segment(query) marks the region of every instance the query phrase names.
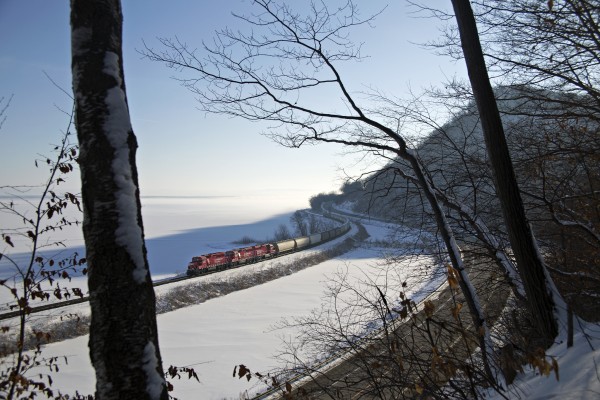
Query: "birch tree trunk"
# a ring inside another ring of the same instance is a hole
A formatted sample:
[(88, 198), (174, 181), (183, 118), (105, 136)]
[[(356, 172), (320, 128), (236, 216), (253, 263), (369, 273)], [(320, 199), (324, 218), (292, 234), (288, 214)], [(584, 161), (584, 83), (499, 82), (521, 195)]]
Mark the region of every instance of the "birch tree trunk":
[(73, 87), (76, 103), (76, 125), (80, 148), (79, 162), (81, 171), (84, 214), (83, 227), (89, 270), (89, 283), (91, 318), (89, 346), (91, 360), (96, 372), (96, 399), (168, 399), (158, 344), (154, 293), (148, 267), (143, 233), (135, 155), (137, 144), (130, 122), (124, 81), (122, 53), (122, 16), (120, 0), (71, 0), (71, 26)]
[(508, 149), (499, 112), (487, 71), (474, 16), (469, 0), (452, 0), (460, 34), (461, 42), (471, 84), (480, 116), (488, 155), (491, 163), (496, 189), (500, 202), (510, 241), (528, 300), (528, 305), (542, 340), (548, 345), (552, 343), (558, 332), (558, 324), (555, 314), (555, 299), (553, 299), (553, 284), (545, 270), (543, 260), (537, 249), (536, 243), (527, 220)]

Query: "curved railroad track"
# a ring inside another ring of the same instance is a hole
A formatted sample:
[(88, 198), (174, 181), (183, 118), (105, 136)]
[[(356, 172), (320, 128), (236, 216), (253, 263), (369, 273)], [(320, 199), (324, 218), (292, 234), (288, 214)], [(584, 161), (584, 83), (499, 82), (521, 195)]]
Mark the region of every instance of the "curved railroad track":
[[(190, 279), (195, 279), (212, 274), (242, 267), (249, 264), (258, 263), (294, 253), (294, 252), (306, 250), (314, 246), (306, 246), (294, 251), (290, 251), (270, 256), (270, 257), (243, 264), (233, 265), (220, 269), (216, 269), (212, 271), (207, 271), (200, 275), (179, 275), (174, 277), (162, 279), (158, 281), (153, 281), (153, 286), (156, 287)], [(74, 305), (84, 303), (89, 301), (89, 296), (84, 296), (79, 298), (56, 302), (33, 307), (28, 310), (27, 315), (33, 314)], [(349, 228), (349, 222), (347, 218), (342, 219), (329, 213), (326, 213), (321, 216), (342, 223), (338, 227), (334, 228), (340, 234), (332, 235), (326, 239), (319, 242), (315, 245), (320, 245), (344, 235), (350, 230), (348, 229), (338, 229), (346, 226)], [(23, 310), (17, 310), (0, 314), (0, 321), (18, 317), (22, 314)]]

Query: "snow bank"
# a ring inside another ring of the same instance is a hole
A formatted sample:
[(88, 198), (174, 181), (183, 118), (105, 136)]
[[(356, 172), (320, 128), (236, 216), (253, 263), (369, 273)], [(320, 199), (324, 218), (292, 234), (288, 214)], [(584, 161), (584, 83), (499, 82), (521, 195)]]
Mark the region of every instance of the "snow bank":
[[(530, 367), (526, 368), (525, 372), (519, 375), (509, 390), (508, 397), (535, 400), (559, 399), (564, 400), (595, 400), (600, 398), (600, 326), (592, 324), (582, 324), (574, 338), (574, 345), (571, 349), (566, 347), (566, 342), (555, 345), (548, 350), (546, 354), (556, 359), (559, 365), (558, 380), (553, 372), (548, 376), (540, 375), (539, 371)], [(500, 400), (504, 398), (498, 394), (492, 392), (488, 400)]]

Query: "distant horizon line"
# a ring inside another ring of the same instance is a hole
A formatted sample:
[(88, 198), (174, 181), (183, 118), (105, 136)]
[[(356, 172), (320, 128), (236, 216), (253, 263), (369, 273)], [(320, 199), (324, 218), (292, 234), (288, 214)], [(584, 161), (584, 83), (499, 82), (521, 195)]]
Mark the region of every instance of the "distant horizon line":
[[(141, 195), (140, 198), (230, 198), (243, 197), (238, 195)], [(35, 198), (39, 198), (40, 194), (35, 195), (33, 194), (26, 195), (21, 195), (17, 197), (26, 199)], [(0, 199), (15, 199), (17, 196), (4, 195), (0, 195)]]
[(229, 198), (240, 197), (242, 196), (236, 195), (141, 195), (140, 198)]

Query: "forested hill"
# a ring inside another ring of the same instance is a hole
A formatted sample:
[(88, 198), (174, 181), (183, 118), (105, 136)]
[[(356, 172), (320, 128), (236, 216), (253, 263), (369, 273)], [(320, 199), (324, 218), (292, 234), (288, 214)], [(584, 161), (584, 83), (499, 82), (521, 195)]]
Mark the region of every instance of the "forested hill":
[[(496, 92), (508, 143), (528, 218), (559, 286), (580, 315), (593, 320), (600, 314), (600, 303), (597, 299), (600, 292), (600, 195), (600, 131), (599, 123), (588, 105), (594, 99), (521, 88), (501, 87)], [(474, 102), (469, 102), (456, 111), (447, 123), (434, 130), (420, 142), (416, 149), (432, 185), (438, 194), (458, 239), (473, 246), (490, 247), (482, 239), (482, 232), (473, 227), (473, 220), (478, 218), (503, 247), (508, 243), (488, 161), (480, 122)], [(346, 182), (340, 189), (341, 194), (318, 194), (311, 199), (311, 205), (318, 208), (323, 201), (332, 201), (350, 208), (357, 212), (425, 228), (435, 233), (436, 227), (425, 198), (412, 178), (414, 173), (406, 162), (396, 159), (377, 172), (361, 179)]]

